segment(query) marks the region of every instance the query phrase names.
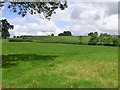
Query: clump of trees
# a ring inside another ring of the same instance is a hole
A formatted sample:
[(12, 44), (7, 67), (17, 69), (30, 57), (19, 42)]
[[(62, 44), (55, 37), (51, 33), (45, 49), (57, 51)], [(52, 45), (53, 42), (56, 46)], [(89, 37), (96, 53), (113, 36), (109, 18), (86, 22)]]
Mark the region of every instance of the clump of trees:
[(62, 33), (58, 34), (58, 36), (72, 36), (72, 33), (69, 31), (65, 31)]
[(99, 45), (112, 46), (116, 46), (120, 45), (120, 38), (119, 37), (114, 35), (115, 36), (111, 35), (110, 35), (106, 33), (101, 33), (98, 37), (98, 33), (96, 32), (92, 32), (87, 35), (90, 36), (90, 41), (89, 39), (88, 45)]

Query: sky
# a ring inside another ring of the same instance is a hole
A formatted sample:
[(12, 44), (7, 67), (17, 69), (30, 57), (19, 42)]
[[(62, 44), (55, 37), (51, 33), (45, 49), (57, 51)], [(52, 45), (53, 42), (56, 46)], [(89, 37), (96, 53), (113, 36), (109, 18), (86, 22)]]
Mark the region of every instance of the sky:
[(6, 6), (6, 4), (0, 11), (0, 19), (6, 18), (9, 22), (9, 23), (14, 25), (14, 29), (13, 30), (9, 30), (11, 37), (15, 36), (26, 35), (38, 35), (36, 36), (43, 35), (50, 35), (53, 33), (57, 36), (58, 34), (63, 32), (64, 31), (71, 31), (74, 36), (84, 35), (88, 35), (89, 32), (98, 32), (99, 34), (102, 33), (106, 33), (114, 35), (117, 35), (118, 33), (118, 4), (117, 0), (115, 1), (117, 2), (108, 2), (108, 0), (107, 0), (103, 2), (98, 0), (96, 1), (91, 1), (89, 0), (85, 2), (85, 0), (83, 3), (83, 0), (79, 1), (80, 0), (73, 1), (75, 0), (68, 0), (68, 8), (67, 8), (64, 10), (57, 9), (55, 14), (52, 15), (50, 20), (45, 19), (42, 15), (35, 14), (35, 15), (28, 14), (24, 17), (22, 17), (16, 13), (11, 12)]

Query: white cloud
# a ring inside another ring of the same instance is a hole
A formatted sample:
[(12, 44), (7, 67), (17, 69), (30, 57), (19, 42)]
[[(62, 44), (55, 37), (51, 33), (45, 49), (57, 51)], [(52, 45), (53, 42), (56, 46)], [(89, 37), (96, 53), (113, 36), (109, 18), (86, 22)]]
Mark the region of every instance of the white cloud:
[[(67, 20), (73, 22), (77, 23), (75, 25), (67, 26), (67, 28), (75, 34), (73, 35), (86, 35), (90, 32), (98, 31), (96, 32), (101, 33), (105, 33), (114, 34), (118, 34), (118, 19), (117, 6), (114, 6), (118, 3), (76, 3), (72, 4), (72, 9), (73, 7), (71, 15), (70, 20)], [(110, 12), (111, 8), (113, 8), (112, 11), (111, 10)], [(69, 17), (69, 16), (65, 16), (68, 17)], [(116, 10), (113, 10), (114, 9)]]
[(3, 18), (2, 15), (4, 8), (3, 6), (0, 11), (0, 19)]
[[(10, 32), (12, 36), (15, 35), (26, 35), (24, 34), (33, 35), (43, 35), (44, 30), (45, 31), (44, 35), (50, 35), (51, 33), (55, 33), (55, 35), (56, 35), (64, 31), (65, 30), (69, 30), (75, 35), (86, 35), (90, 32), (94, 32), (97, 31), (98, 33), (102, 33), (117, 34), (118, 30), (118, 19), (117, 8), (116, 3), (103, 3), (105, 2), (99, 3), (80, 3), (70, 2), (67, 9), (66, 9), (62, 11), (59, 9), (55, 11), (58, 12), (54, 15), (52, 15), (52, 17), (50, 21), (42, 18), (44, 17), (37, 15), (32, 15), (28, 14), (25, 18), (19, 18), (15, 17), (15, 18), (8, 20), (12, 23), (15, 24), (15, 28), (12, 32), (12, 29)], [(72, 22), (75, 24), (71, 25), (67, 24), (66, 26), (60, 27), (55, 24), (60, 22), (63, 24)]]
[(77, 3), (82, 2), (119, 2), (119, 0), (67, 0), (70, 2), (79, 2)]
[(59, 30), (53, 21), (49, 21), (45, 19), (37, 18), (35, 18), (39, 15), (33, 15), (35, 16), (29, 15), (27, 17), (23, 18), (15, 18), (8, 20), (12, 23), (19, 23), (14, 25), (14, 30), (10, 30), (10, 33), (13, 38), (14, 34), (15, 36), (26, 35), (43, 35), (43, 31), (45, 35), (51, 35), (49, 34), (53, 33), (57, 34), (58, 31), (56, 30)]
[(99, 25), (97, 26), (100, 31), (102, 32), (106, 32), (112, 34), (118, 34), (118, 15), (112, 15), (108, 17), (106, 17), (102, 20), (97, 23)]
[(16, 24), (24, 23), (26, 18), (25, 17), (21, 18), (19, 17), (15, 17), (11, 19), (8, 19), (8, 20), (11, 24), (15, 24), (18, 23)]

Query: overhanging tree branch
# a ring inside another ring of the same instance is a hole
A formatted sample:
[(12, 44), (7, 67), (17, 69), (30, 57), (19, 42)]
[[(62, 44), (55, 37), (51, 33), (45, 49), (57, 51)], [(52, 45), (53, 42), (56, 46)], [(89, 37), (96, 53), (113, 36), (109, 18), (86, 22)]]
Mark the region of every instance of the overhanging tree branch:
[[(54, 0), (54, 3), (52, 0), (48, 0), (44, 1), (40, 0), (42, 2), (36, 2), (33, 0), (31, 0), (35, 2), (29, 2), (31, 1), (26, 2), (27, 1), (25, 0), (25, 2), (20, 2), (17, 0), (18, 1), (14, 0), (14, 2), (9, 2), (7, 6), (8, 6), (8, 7), (11, 11), (20, 15), (23, 17), (29, 13), (32, 15), (35, 14), (39, 13), (37, 14), (39, 14), (43, 13), (45, 17), (45, 18), (50, 19), (50, 18), (52, 15), (52, 14), (56, 13), (55, 10), (59, 8), (62, 10), (63, 10), (68, 7), (67, 5), (67, 1), (65, 0), (60, 1), (58, 0)], [(0, 2), (0, 10), (2, 8), (5, 2)]]

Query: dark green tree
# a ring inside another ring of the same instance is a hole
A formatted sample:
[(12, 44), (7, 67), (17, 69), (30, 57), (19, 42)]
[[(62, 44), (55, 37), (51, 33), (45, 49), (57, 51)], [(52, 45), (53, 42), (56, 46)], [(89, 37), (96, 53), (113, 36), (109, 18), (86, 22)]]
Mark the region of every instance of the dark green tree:
[(94, 32), (94, 34), (98, 36), (98, 32)]
[(93, 32), (91, 32), (87, 34), (89, 35), (87, 36), (91, 36), (93, 33)]
[(53, 32), (51, 35), (52, 36), (54, 36)]
[(7, 30), (15, 28), (14, 27), (14, 26), (9, 24), (9, 22), (5, 19), (1, 20), (0, 19), (2, 30), (1, 29), (2, 37), (2, 38), (7, 39), (5, 38), (10, 37), (9, 31)]
[(72, 33), (69, 31), (65, 31), (63, 32), (64, 36), (72, 36)]
[(72, 33), (69, 31), (65, 31), (62, 33), (58, 34), (58, 36), (72, 36)]
[(65, 36), (63, 35), (65, 34), (62, 33), (58, 34), (58, 36)]

